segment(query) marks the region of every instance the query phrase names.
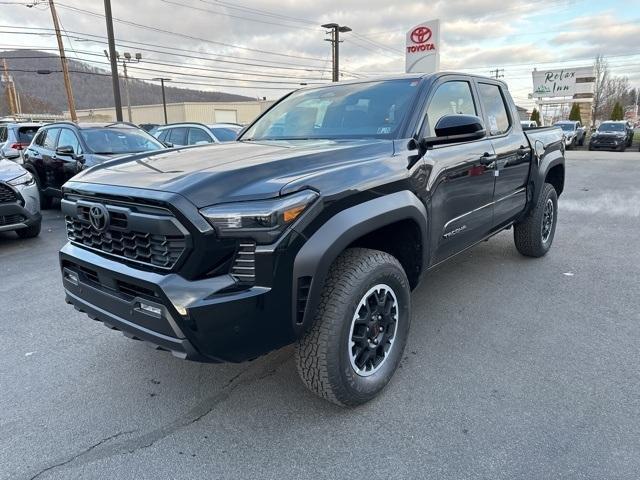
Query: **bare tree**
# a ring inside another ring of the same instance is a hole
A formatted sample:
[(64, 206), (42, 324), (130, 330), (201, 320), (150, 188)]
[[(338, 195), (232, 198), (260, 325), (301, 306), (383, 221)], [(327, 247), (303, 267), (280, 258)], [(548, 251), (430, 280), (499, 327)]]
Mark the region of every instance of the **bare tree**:
[(608, 63), (602, 54), (598, 54), (595, 59), (594, 66), (594, 73), (595, 81), (594, 90), (593, 107), (592, 126), (595, 125), (595, 122), (602, 114), (603, 107), (607, 99), (606, 97), (607, 93), (607, 85), (609, 82), (609, 70)]

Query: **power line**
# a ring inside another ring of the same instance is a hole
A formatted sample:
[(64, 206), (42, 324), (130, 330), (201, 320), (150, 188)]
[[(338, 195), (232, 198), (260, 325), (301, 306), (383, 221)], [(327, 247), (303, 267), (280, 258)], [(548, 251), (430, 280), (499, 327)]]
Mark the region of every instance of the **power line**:
[[(180, 52), (189, 52), (193, 53), (193, 49), (180, 48), (129, 40), (125, 41), (116, 39), (118, 43), (121, 47), (128, 47), (151, 52), (204, 60), (215, 62), (235, 64), (285, 70), (316, 71), (323, 71), (323, 68), (316, 66), (304, 65), (280, 61), (266, 60), (258, 58), (247, 57), (243, 57), (221, 54), (210, 54), (202, 53), (198, 56), (191, 55), (187, 53), (183, 53), (179, 54), (155, 50), (148, 48), (143, 48), (139, 45), (150, 47), (160, 48)], [(81, 35), (72, 38), (81, 41), (88, 41), (104, 45), (102, 41), (92, 40), (96, 38), (105, 40), (107, 38), (103, 36), (83, 32), (69, 31), (69, 33), (76, 35)], [(48, 36), (53, 35), (50, 33), (23, 32), (15, 31), (6, 31), (1, 33), (23, 35)], [(0, 25), (0, 28), (18, 28), (30, 30), (41, 30), (50, 31), (51, 29), (40, 27), (16, 27), (12, 25)], [(215, 58), (202, 57), (202, 55), (211, 55), (216, 57), (248, 60), (243, 62), (232, 60), (223, 60)], [(251, 63), (253, 62), (266, 62), (264, 63)], [(328, 71), (325, 67), (324, 71)]]
[[(236, 45), (212, 40), (204, 38), (177, 32), (173, 32), (156, 27), (149, 26), (126, 20), (113, 17), (114, 21), (125, 25), (165, 34), (222, 46), (230, 48), (254, 52), (262, 54), (299, 59), (310, 61), (322, 62), (322, 59), (304, 56), (280, 53)], [(104, 18), (103, 14), (60, 3), (58, 5), (62, 8), (92, 16)]]
[(296, 29), (301, 29), (313, 31), (318, 31), (318, 28), (314, 28), (299, 26), (291, 25), (282, 23), (265, 21), (227, 13), (221, 12), (186, 4), (172, 0), (160, 0), (164, 3), (175, 5), (190, 9), (228, 17), (240, 19), (244, 21), (254, 22), (259, 23)]

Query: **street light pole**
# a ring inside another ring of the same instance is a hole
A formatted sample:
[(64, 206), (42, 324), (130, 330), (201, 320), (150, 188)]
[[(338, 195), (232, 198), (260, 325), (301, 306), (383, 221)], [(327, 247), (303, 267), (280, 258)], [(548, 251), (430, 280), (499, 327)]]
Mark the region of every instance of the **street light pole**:
[[(122, 60), (124, 79), (125, 93), (127, 105), (128, 117), (128, 121), (132, 123), (132, 112), (130, 96), (129, 85), (129, 81), (127, 67), (127, 63), (133, 62), (138, 63), (142, 58), (142, 53), (135, 53), (135, 58), (128, 52), (124, 52), (124, 57)], [(118, 51), (116, 51), (116, 57), (119, 62), (120, 60), (120, 55)], [(104, 52), (106, 57), (110, 59), (109, 53), (105, 50)]]
[(115, 43), (111, 5), (110, 0), (104, 0), (105, 14), (107, 33), (109, 48), (109, 55), (111, 70), (116, 118), (119, 122), (123, 120), (121, 98), (119, 84), (118, 71), (117, 56), (115, 47)]
[(159, 78), (154, 78), (151, 80), (159, 81), (161, 82), (162, 98), (163, 103), (164, 119), (164, 123), (166, 124), (168, 123), (167, 110), (166, 102), (165, 89), (165, 81), (171, 81), (171, 79), (169, 78), (157, 77)]
[(349, 32), (353, 30), (347, 26), (341, 26), (336, 23), (328, 23), (321, 26), (330, 30), (331, 35), (331, 39), (326, 39), (324, 40), (332, 43), (332, 82), (339, 82), (339, 44), (342, 42), (339, 38), (339, 34)]

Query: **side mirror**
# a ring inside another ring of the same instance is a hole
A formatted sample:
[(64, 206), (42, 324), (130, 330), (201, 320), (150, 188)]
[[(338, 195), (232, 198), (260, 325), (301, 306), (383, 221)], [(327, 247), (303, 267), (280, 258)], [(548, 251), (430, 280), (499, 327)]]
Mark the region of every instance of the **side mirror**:
[(170, 142), (164, 141), (166, 142), (162, 142), (165, 146), (167, 148), (172, 148), (175, 146)]
[(72, 146), (68, 145), (64, 146), (60, 146), (56, 148), (56, 154), (63, 156), (69, 156), (73, 157), (74, 155), (74, 150)]
[(436, 145), (454, 143), (480, 139), (486, 137), (486, 131), (482, 121), (479, 117), (471, 115), (455, 114), (442, 116), (435, 125), (435, 137), (427, 137), (422, 139), (421, 143), (426, 147)]

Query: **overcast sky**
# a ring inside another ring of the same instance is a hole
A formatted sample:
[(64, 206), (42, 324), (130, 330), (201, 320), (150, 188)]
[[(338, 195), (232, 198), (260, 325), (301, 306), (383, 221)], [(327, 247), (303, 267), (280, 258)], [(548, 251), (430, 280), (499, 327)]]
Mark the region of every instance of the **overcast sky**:
[[(446, 0), (432, 2), (368, 0), (112, 0), (115, 32), (120, 51), (141, 51), (144, 62), (131, 66), (130, 74), (143, 79), (161, 76), (174, 78), (177, 86), (241, 93), (252, 96), (275, 98), (302, 82), (315, 83), (326, 82), (330, 76), (330, 45), (320, 24), (334, 22), (351, 27), (354, 32), (344, 34), (341, 46), (341, 66), (345, 78), (400, 72), (404, 70), (404, 45), (406, 30), (421, 21), (438, 18), (442, 21), (441, 69), (462, 71), (488, 75), (490, 70), (501, 69), (517, 103), (527, 107), (533, 105), (526, 97), (531, 91), (531, 69), (589, 65), (598, 52), (607, 56), (613, 73), (628, 76), (632, 84), (640, 86), (640, 0), (611, 1), (573, 0)], [(106, 32), (103, 0), (56, 0), (59, 17), (70, 38), (65, 39), (68, 56), (92, 61), (95, 67), (106, 68), (103, 51)], [(45, 1), (27, 9), (28, 0), (0, 2), (0, 49), (23, 46), (56, 49), (55, 38), (49, 32), (53, 22)], [(29, 31), (32, 35), (17, 35), (17, 31)]]

